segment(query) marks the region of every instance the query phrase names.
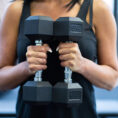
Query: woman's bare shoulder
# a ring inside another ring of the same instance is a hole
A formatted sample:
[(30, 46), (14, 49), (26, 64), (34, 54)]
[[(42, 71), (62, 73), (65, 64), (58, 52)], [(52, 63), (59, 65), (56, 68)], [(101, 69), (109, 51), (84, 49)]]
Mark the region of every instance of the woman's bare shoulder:
[(21, 16), (22, 12), (23, 5), (23, 1), (21, 0), (17, 0), (13, 2), (11, 2), (9, 3), (6, 8), (3, 14), (3, 21), (4, 19), (5, 18), (9, 18), (13, 20), (19, 20)]
[(109, 17), (113, 16), (113, 15), (110, 9), (106, 3), (105, 4), (104, 0), (94, 0), (93, 5), (93, 18), (94, 24), (99, 24), (97, 23), (101, 21), (105, 22), (105, 20), (109, 19)]
[(95, 12), (98, 12), (102, 10), (108, 10), (109, 8), (105, 1), (103, 0), (93, 0), (93, 7)]
[(8, 8), (10, 8), (14, 10), (15, 10), (15, 12), (21, 11), (23, 6), (24, 1), (22, 0), (15, 0), (17, 1), (10, 2), (8, 6)]

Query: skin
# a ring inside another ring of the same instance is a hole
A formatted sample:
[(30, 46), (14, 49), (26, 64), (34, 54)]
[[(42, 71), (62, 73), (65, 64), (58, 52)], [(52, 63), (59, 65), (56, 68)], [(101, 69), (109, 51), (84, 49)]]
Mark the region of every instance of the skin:
[[(113, 89), (117, 84), (118, 79), (118, 67), (116, 51), (116, 24), (114, 18), (112, 14), (105, 3), (101, 0), (94, 0), (93, 6), (93, 29), (97, 38), (98, 42), (98, 64), (95, 63), (83, 57), (77, 44), (75, 43), (60, 43), (58, 47), (59, 54), (60, 54), (59, 58), (61, 61), (60, 65), (64, 67), (66, 66), (70, 68), (73, 72), (76, 72), (81, 74), (93, 84), (99, 87), (109, 90)], [(44, 70), (48, 67), (46, 66), (47, 58), (47, 51), (51, 50), (49, 46), (46, 44), (42, 46), (29, 46), (27, 49), (26, 57), (27, 55), (27, 60), (19, 64), (15, 65), (16, 57), (16, 47), (18, 32), (19, 23), (22, 11), (22, 7), (23, 1), (19, 0), (18, 0), (8, 6), (3, 16), (0, 28), (0, 90), (6, 90), (11, 89), (16, 87), (20, 84), (28, 79), (28, 77), (38, 70)], [(79, 8), (80, 10), (80, 5), (76, 4), (69, 12), (62, 6), (70, 1), (71, 0), (36, 0), (31, 3), (31, 15), (40, 15), (49, 16), (54, 20), (55, 20), (61, 16), (61, 17), (66, 16), (74, 17), (77, 15)], [(89, 22), (89, 13), (87, 16), (87, 22)], [(83, 2), (82, 0), (81, 3)]]

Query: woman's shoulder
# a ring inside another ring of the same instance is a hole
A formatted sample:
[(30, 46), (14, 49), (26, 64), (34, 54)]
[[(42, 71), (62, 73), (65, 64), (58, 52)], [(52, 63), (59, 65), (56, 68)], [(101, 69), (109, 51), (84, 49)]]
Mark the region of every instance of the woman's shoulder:
[(9, 2), (9, 3), (7, 7), (6, 6), (6, 11), (8, 8), (11, 12), (11, 9), (13, 13), (16, 13), (17, 11), (17, 13), (21, 11), (22, 11), (24, 1), (23, 3), (23, 0), (15, 0), (17, 1)]
[(93, 5), (93, 20), (94, 24), (99, 24), (99, 22), (105, 22), (105, 20), (108, 20), (112, 15), (113, 17), (113, 15), (110, 9), (104, 0), (94, 0)]
[(11, 2), (7, 5), (5, 10), (3, 14), (3, 21), (4, 19), (5, 18), (10, 19), (14, 21), (18, 20), (16, 21), (20, 20), (21, 14), (22, 14), (23, 2), (22, 0), (17, 0), (13, 2)]
[(102, 15), (102, 13), (107, 11), (110, 10), (108, 6), (104, 0), (93, 0), (94, 2), (93, 3), (93, 7), (94, 13), (101, 13)]

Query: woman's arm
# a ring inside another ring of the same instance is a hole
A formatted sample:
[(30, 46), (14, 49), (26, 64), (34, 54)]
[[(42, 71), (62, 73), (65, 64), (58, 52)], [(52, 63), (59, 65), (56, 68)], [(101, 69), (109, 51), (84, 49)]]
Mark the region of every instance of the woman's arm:
[[(108, 89), (111, 89), (117, 85), (118, 75), (118, 68), (117, 51), (117, 32), (116, 23), (112, 13), (111, 12), (108, 8), (106, 4), (101, 0), (97, 1), (97, 0), (93, 3), (95, 4), (94, 11), (94, 15), (93, 19), (96, 32), (96, 36), (98, 41), (98, 64), (100, 64), (92, 67), (96, 67), (91, 69), (91, 72), (94, 68), (96, 70), (98, 67), (99, 71), (95, 71), (96, 75), (99, 77), (98, 75), (100, 74), (100, 78), (98, 83), (100, 82), (101, 84), (97, 84), (97, 81), (96, 84), (100, 87)], [(90, 69), (89, 64), (87, 64)], [(93, 65), (92, 63), (91, 67)], [(87, 60), (86, 62), (88, 63)], [(93, 82), (94, 84), (94, 79)], [(87, 70), (87, 67), (86, 68)]]
[(16, 57), (16, 53), (17, 41), (19, 25), (22, 10), (23, 2), (20, 0), (17, 1), (12, 3), (7, 9), (2, 20), (2, 22), (0, 28), (0, 90), (4, 90), (11, 89), (17, 86), (26, 80), (27, 80), (30, 75), (35, 74), (33, 73), (39, 70), (43, 70), (47, 68), (46, 63), (47, 55), (47, 51), (49, 51), (51, 50), (47, 44), (45, 44), (42, 46), (30, 46), (27, 48), (27, 52), (26, 54), (27, 60), (17, 65), (15, 65)]
[(60, 58), (62, 61), (61, 65), (70, 67), (72, 70), (73, 71), (81, 74), (93, 84), (99, 87), (104, 88), (110, 90), (116, 86), (117, 85), (118, 77), (118, 64), (116, 48), (116, 39), (117, 39), (116, 35), (117, 30), (116, 29), (116, 24), (114, 18), (112, 14), (105, 4), (102, 0), (94, 0), (94, 13), (93, 22), (95, 29), (96, 36), (98, 41), (98, 64), (95, 63), (83, 57), (82, 56), (80, 51), (78, 45), (74, 43), (68, 44), (60, 44), (59, 48)]
[(0, 90), (4, 90), (13, 88), (15, 87), (26, 79), (29, 75), (29, 73), (26, 68), (27, 62), (24, 62), (18, 65), (14, 66), (16, 59), (16, 49), (17, 39), (19, 23), (22, 10), (22, 2), (18, 1), (20, 2), (15, 2), (10, 4), (6, 10), (3, 16), (0, 26)]

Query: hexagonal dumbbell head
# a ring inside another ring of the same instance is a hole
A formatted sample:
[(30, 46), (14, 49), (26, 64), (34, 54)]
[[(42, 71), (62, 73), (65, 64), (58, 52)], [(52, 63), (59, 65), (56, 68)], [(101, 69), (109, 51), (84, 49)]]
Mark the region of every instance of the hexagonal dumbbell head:
[[(69, 41), (78, 42), (78, 38), (80, 38), (82, 38), (83, 34), (84, 23), (80, 18), (76, 17), (61, 17), (55, 21), (54, 24), (54, 32), (55, 40), (60, 42), (64, 42)], [(73, 38), (76, 37), (77, 37), (77, 38)]]
[(44, 81), (40, 82), (28, 81), (23, 87), (23, 100), (28, 103), (33, 104), (39, 105), (42, 104), (46, 104), (52, 101), (52, 85), (48, 82)]
[(52, 38), (53, 34), (53, 21), (50, 17), (44, 16), (32, 16), (28, 17), (25, 21), (24, 30), (24, 34), (30, 39), (34, 41), (37, 40), (42, 40), (44, 42), (48, 41)]
[(79, 105), (77, 104), (82, 103), (82, 87), (77, 83), (67, 83), (69, 84), (60, 82), (56, 84), (53, 89), (53, 102), (55, 103), (66, 104), (68, 106), (75, 105)]

